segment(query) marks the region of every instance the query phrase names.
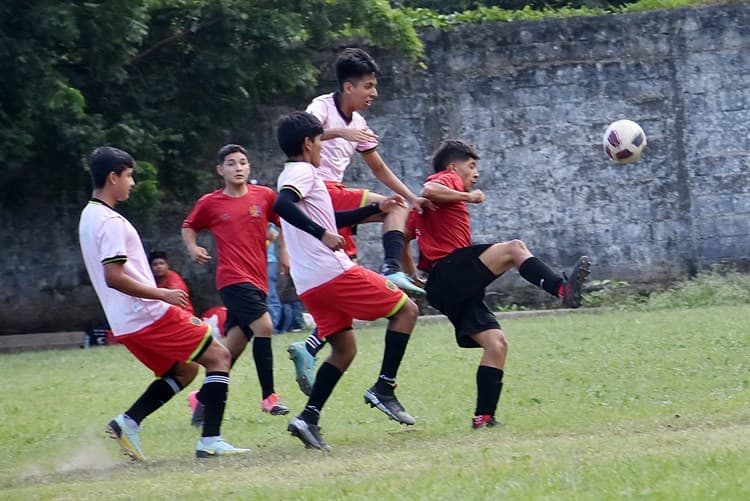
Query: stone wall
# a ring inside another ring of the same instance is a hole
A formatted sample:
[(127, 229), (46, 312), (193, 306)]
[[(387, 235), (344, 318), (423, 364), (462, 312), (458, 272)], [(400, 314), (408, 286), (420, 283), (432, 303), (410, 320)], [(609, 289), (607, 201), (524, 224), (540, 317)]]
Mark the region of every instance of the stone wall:
[[(480, 188), (488, 195), (486, 203), (470, 207), (477, 242), (524, 239), (532, 250), (555, 267), (566, 268), (582, 253), (590, 255), (594, 264), (592, 279), (619, 279), (641, 284), (663, 284), (719, 263), (731, 263), (745, 269), (750, 261), (750, 183), (747, 176), (750, 144), (750, 3), (590, 18), (478, 25), (424, 33), (427, 70), (411, 71), (397, 54), (375, 53), (382, 69), (380, 98), (366, 118), (382, 139), (381, 153), (393, 170), (416, 192), (429, 171), (429, 156), (443, 139), (456, 137), (472, 141), (482, 154)], [(1, 228), (0, 333), (84, 328), (102, 316), (89, 285), (76, 243), (77, 207), (41, 213), (0, 214)], [(189, 263), (179, 241), (179, 223), (188, 206), (166, 210), (158, 225), (142, 229), (148, 248), (166, 248), (193, 288), (199, 309), (215, 302), (211, 269)], [(601, 148), (601, 136), (609, 122), (625, 117), (640, 122), (649, 139), (643, 160), (623, 167), (607, 162)], [(276, 146), (272, 127), (279, 110), (268, 110), (266, 116), (253, 117), (242, 137), (252, 150), (255, 177), (272, 185), (283, 160)], [(511, 301), (541, 301), (545, 297), (510, 273), (496, 283)], [(377, 225), (359, 229), (362, 263), (375, 267), (381, 256)], [(385, 190), (358, 159), (349, 173), (348, 183)], [(321, 80), (321, 92), (333, 87), (329, 71)]]

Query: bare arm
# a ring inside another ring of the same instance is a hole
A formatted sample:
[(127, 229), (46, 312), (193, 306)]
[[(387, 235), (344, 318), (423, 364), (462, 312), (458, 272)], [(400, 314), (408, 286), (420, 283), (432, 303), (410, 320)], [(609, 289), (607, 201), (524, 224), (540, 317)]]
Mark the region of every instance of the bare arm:
[(437, 182), (426, 182), (423, 187), (422, 196), (430, 200), (435, 203), (466, 202), (471, 203), (480, 203), (484, 201), (484, 195), (482, 191), (477, 189), (469, 192), (455, 190)]
[(183, 241), (193, 261), (200, 264), (204, 264), (210, 261), (211, 257), (205, 248), (197, 244), (197, 233), (192, 229), (183, 227), (181, 231)]
[(362, 154), (363, 158), (370, 168), (375, 176), (389, 188), (402, 196), (421, 213), (424, 208), (435, 209), (434, 204), (429, 200), (423, 197), (416, 196), (392, 171), (387, 165), (377, 151), (370, 151)]
[(126, 274), (124, 270), (124, 262), (115, 262), (104, 265), (104, 272), (105, 280), (108, 286), (125, 294), (135, 297), (160, 300), (176, 306), (185, 307), (188, 301), (188, 295), (185, 291), (178, 289), (165, 289), (155, 287), (139, 282)]
[(348, 141), (357, 143), (362, 142), (367, 142), (378, 143), (378, 136), (369, 129), (332, 128), (330, 129), (325, 129), (321, 140), (327, 140), (337, 138), (342, 138)]

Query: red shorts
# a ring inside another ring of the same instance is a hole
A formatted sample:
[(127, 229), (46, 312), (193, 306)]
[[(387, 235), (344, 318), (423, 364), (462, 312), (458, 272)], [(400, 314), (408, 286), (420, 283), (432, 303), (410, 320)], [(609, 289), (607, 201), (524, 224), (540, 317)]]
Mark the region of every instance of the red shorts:
[[(332, 203), (335, 211), (343, 211), (356, 209), (366, 205), (368, 197), (369, 190), (363, 189), (347, 188), (344, 184), (333, 181), (325, 181), (326, 187), (331, 197)], [(345, 240), (344, 252), (351, 258), (356, 258), (357, 252), (357, 248), (353, 238), (353, 233), (351, 227), (338, 228), (338, 232)]]
[(124, 346), (142, 363), (154, 372), (155, 376), (160, 377), (165, 375), (176, 362), (191, 362), (212, 339), (210, 326), (185, 310), (171, 305), (166, 313), (158, 320), (152, 324), (134, 333), (118, 336), (117, 341)]
[(409, 298), (391, 281), (373, 271), (357, 265), (330, 281), (303, 293), (300, 298), (315, 321), (320, 339), (352, 327), (353, 319), (370, 320), (391, 316), (398, 312)]

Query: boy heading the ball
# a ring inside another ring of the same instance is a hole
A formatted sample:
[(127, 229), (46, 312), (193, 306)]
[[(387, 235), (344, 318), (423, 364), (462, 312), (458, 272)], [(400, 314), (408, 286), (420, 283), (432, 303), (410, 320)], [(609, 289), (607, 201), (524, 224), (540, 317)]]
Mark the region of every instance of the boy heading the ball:
[(562, 299), (565, 306), (572, 308), (580, 306), (582, 285), (589, 273), (590, 264), (588, 256), (581, 256), (575, 264), (569, 278), (555, 272), (541, 260), (533, 255), (521, 240), (487, 244), (472, 244), (471, 226), (467, 203), (480, 204), (486, 199), (481, 190), (473, 188), (479, 177), (477, 166), (479, 155), (470, 144), (455, 139), (443, 143), (432, 157), (434, 173), (427, 178), (421, 194), (434, 202), (437, 207), (435, 211), (412, 212), (409, 219), (409, 237), (416, 237), (419, 250), (418, 268), (429, 274), (425, 286), (428, 303), (446, 315), (454, 327), (457, 346), (464, 348), (482, 348), (483, 352), (476, 375), (477, 399), (472, 427), (477, 428), (496, 425), (495, 413), (503, 385), (503, 373), (508, 347), (507, 340), (494, 314), (484, 301), (486, 287), (511, 268), (516, 268), (521, 276), (529, 282)]
[(318, 422), (321, 410), (341, 377), (356, 355), (356, 340), (352, 325), (354, 318), (369, 320), (384, 317), (388, 318), (383, 359), (378, 380), (364, 395), (365, 401), (398, 422), (409, 425), (414, 424), (414, 418), (407, 413), (394, 394), (396, 376), (418, 314), (418, 307), (387, 278), (352, 262), (343, 250), (346, 241), (337, 232), (337, 226), (350, 225), (377, 214), (402, 208), (404, 204), (400, 196), (395, 195), (350, 211), (336, 212), (323, 180), (318, 175), (324, 130), (319, 120), (309, 112), (294, 112), (280, 119), (277, 132), (280, 147), (289, 158), (277, 181), (278, 197), (275, 205), (288, 245), (291, 275), (301, 299), (315, 320), (319, 335), (331, 344), (331, 353), (316, 374), (309, 399), (304, 409), (288, 426), (288, 430), (308, 447), (325, 450), (330, 449), (322, 438)]
[[(334, 211), (344, 211), (354, 209), (382, 201), (386, 196), (364, 189), (349, 188), (343, 184), (344, 175), (355, 153), (359, 153), (374, 175), (389, 188), (419, 211), (433, 207), (430, 201), (413, 193), (391, 170), (377, 151), (379, 138), (370, 128), (361, 113), (369, 109), (378, 96), (377, 88), (379, 68), (373, 58), (364, 50), (357, 48), (346, 48), (338, 55), (335, 66), (338, 87), (335, 92), (324, 94), (313, 99), (306, 110), (320, 120), (324, 129), (320, 164), (317, 174), (324, 182), (332, 200)], [(388, 212), (375, 214), (365, 219), (360, 223), (383, 222), (382, 241), (385, 258), (380, 272), (407, 293), (423, 295), (424, 291), (401, 268), (401, 259), (405, 243), (404, 232), (409, 210), (406, 206), (399, 206)], [(311, 387), (316, 355), (325, 341), (314, 332), (303, 342), (293, 343), (288, 350), (295, 365), (296, 378), (301, 390), (308, 396)], [(355, 260), (357, 251), (353, 238), (352, 227), (342, 227), (338, 231), (345, 239), (345, 253)]]
[(92, 153), (89, 164), (94, 193), (82, 212), (79, 224), (79, 239), (85, 266), (114, 335), (135, 357), (154, 372), (156, 378), (130, 408), (110, 421), (107, 427), (108, 434), (118, 441), (124, 453), (137, 461), (146, 461), (140, 446), (139, 432), (141, 422), (189, 384), (198, 373), (198, 364), (205, 366), (206, 376), (201, 390), (205, 395), (205, 417), (195, 455), (200, 458), (245, 453), (250, 450), (236, 448), (225, 442), (220, 435), (229, 380), (230, 356), (226, 348), (212, 338), (210, 327), (184, 309), (189, 298), (184, 290), (157, 287), (138, 232), (114, 207), (117, 203), (127, 200), (135, 182), (133, 176), (135, 161), (127, 152), (103, 145)]

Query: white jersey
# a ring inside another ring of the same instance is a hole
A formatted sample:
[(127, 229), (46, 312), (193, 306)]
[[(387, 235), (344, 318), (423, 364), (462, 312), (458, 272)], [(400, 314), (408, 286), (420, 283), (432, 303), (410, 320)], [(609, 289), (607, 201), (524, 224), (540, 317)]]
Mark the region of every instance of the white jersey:
[[(348, 166), (355, 151), (360, 152), (370, 151), (378, 147), (378, 142), (351, 142), (341, 138), (332, 138), (322, 142), (321, 164), (318, 169), (318, 175), (325, 181), (342, 182), (345, 170)], [(306, 111), (317, 117), (321, 122), (325, 130), (330, 129), (347, 128), (359, 130), (369, 128), (364, 117), (358, 112), (353, 112), (351, 120), (347, 122), (336, 105), (333, 92), (315, 98), (308, 106)]]
[(169, 304), (158, 300), (133, 297), (108, 286), (104, 274), (104, 264), (123, 261), (125, 273), (136, 281), (156, 287), (154, 278), (138, 232), (127, 219), (105, 203), (96, 199), (91, 199), (82, 212), (79, 224), (79, 237), (82, 254), (88, 274), (102, 306), (111, 329), (115, 336), (136, 332), (150, 325), (163, 316), (169, 308)]
[[(343, 273), (354, 265), (343, 250), (332, 251), (319, 239), (281, 219), (281, 223), (286, 247), (290, 258), (292, 279), (299, 294), (329, 281)], [(317, 169), (311, 164), (304, 162), (287, 162), (278, 179), (277, 186), (279, 193), (284, 187), (293, 189), (301, 198), (295, 205), (309, 218), (329, 231), (336, 233), (335, 215), (330, 196), (323, 181), (317, 174)]]

